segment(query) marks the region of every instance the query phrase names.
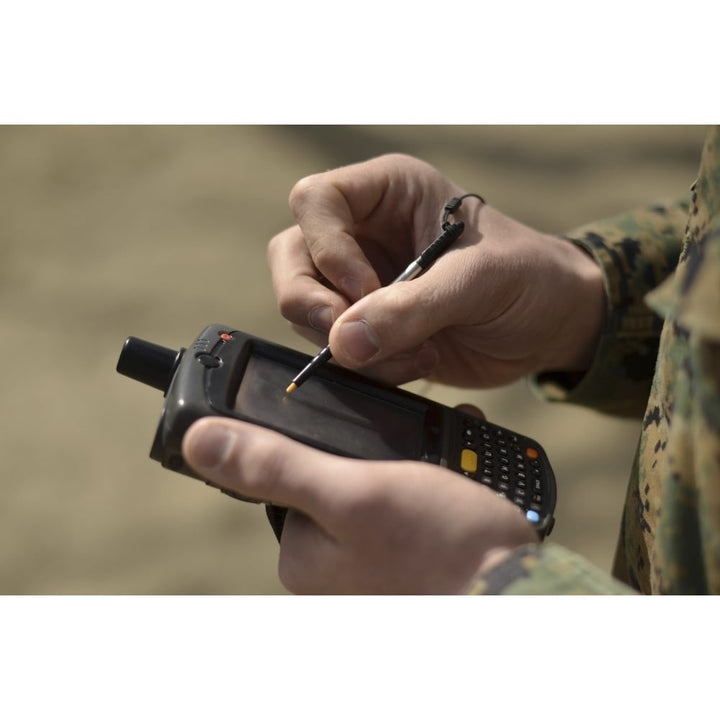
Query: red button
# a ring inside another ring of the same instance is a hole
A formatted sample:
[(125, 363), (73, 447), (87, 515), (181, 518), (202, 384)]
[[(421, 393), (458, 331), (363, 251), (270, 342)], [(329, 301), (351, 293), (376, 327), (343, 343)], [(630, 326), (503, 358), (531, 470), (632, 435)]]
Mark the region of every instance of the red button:
[(228, 342), (232, 340), (233, 339), (232, 335), (231, 335), (227, 333), (221, 333), (220, 336), (221, 340), (225, 341), (223, 342)]

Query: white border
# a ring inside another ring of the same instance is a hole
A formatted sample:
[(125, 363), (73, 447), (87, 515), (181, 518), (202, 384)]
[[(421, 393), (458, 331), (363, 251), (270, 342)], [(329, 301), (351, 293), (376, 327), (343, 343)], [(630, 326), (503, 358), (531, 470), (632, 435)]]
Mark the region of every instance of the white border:
[(128, 0), (124, 4), (70, 0), (64, 3), (30, 0), (0, 9), (0, 56), (1, 122), (10, 123), (599, 123), (713, 122), (719, 118), (713, 79), (716, 66), (711, 4), (704, 2), (670, 13), (664, 5), (612, 1), (588, 6), (553, 0), (542, 3), (520, 2), (392, 5), (371, 0), (354, 5), (320, 2), (254, 4), (212, 0), (202, 3)]

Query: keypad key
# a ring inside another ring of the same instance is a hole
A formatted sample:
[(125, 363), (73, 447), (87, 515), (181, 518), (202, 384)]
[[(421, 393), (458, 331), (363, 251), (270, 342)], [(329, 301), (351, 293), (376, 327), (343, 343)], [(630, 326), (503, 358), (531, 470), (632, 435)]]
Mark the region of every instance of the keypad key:
[(461, 451), (460, 462), (460, 466), (463, 471), (471, 473), (476, 473), (478, 466), (478, 455), (472, 450), (466, 448)]

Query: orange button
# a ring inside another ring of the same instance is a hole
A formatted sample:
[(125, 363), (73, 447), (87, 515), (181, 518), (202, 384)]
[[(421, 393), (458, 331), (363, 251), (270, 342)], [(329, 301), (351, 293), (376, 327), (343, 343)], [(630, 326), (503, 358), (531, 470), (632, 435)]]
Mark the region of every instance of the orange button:
[(539, 456), (538, 450), (532, 447), (528, 447), (526, 450), (526, 456), (531, 459), (537, 459)]
[(461, 469), (465, 472), (473, 473), (476, 472), (478, 464), (478, 458), (477, 453), (470, 449), (462, 449), (460, 463)]

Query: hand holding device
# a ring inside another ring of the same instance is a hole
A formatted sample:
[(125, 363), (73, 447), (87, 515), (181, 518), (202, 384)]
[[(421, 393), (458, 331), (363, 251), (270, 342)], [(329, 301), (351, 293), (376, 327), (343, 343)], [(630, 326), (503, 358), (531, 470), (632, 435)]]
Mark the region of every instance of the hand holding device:
[(329, 455), (268, 430), (242, 422), (219, 418), (205, 418), (192, 425), (183, 442), (184, 455), (202, 476), (228, 491), (295, 508), (287, 513), (280, 548), (278, 571), (283, 585), (293, 593), (441, 594), (462, 592), (477, 572), (487, 569), (515, 547), (538, 541), (535, 533), (517, 508), (488, 488), (461, 475), (427, 463), (384, 461), (369, 462)]
[[(205, 328), (187, 350), (174, 351), (136, 338), (127, 338), (118, 362), (117, 371), (165, 391), (165, 401), (150, 455), (169, 469), (197, 477), (197, 472), (187, 464), (182, 451), (183, 437), (190, 426), (202, 417), (213, 416), (243, 420), (275, 430), (292, 439), (334, 455), (373, 461), (420, 461), (456, 472), (465, 484), (486, 486), (542, 537), (551, 531), (556, 497), (554, 475), (544, 451), (537, 442), (502, 427), (394, 387), (381, 384), (340, 367), (324, 366), (306, 382), (302, 391), (288, 396), (285, 392), (286, 379), (307, 364), (310, 356), (218, 324)], [(278, 537), (283, 533), (284, 510), (269, 505), (269, 516)], [(233, 495), (233, 489), (222, 485), (223, 491)], [(253, 496), (245, 497), (239, 499), (271, 499)]]

